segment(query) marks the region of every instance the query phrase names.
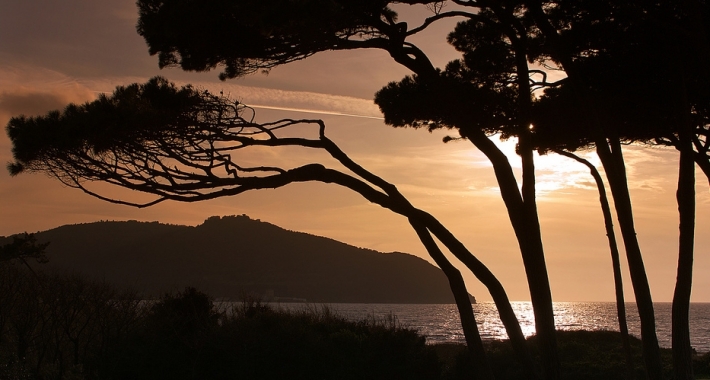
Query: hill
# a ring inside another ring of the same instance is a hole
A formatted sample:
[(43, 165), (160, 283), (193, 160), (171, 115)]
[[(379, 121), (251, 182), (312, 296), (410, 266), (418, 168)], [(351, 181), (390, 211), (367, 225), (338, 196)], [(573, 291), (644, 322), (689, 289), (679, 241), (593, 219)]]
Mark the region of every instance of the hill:
[(453, 303), (447, 280), (440, 270), (423, 259), (404, 253), (385, 253), (355, 247), (330, 239), (288, 230), (241, 215), (209, 218), (201, 225), (194, 227), (132, 221), (122, 222), (101, 222), (64, 226), (35, 234), (39, 242), (50, 241), (47, 253), (49, 260), (48, 268), (81, 273), (120, 286), (129, 286), (154, 296), (191, 285), (216, 297), (237, 299), (247, 294), (259, 296), (267, 300), (305, 300), (309, 302), (396, 303)]

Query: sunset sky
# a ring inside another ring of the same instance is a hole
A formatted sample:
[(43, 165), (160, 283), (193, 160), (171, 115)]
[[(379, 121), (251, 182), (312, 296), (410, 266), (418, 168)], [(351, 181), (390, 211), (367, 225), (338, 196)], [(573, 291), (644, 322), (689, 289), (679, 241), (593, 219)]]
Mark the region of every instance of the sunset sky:
[[(382, 51), (323, 52), (307, 59), (241, 79), (219, 82), (218, 71), (197, 74), (158, 68), (157, 58), (149, 56), (145, 42), (135, 31), (137, 12), (134, 0), (3, 0), (0, 4), (0, 124), (6, 125), (12, 115), (40, 115), (73, 102), (85, 102), (123, 85), (161, 75), (179, 84), (191, 83), (216, 92), (220, 91), (256, 108), (259, 122), (287, 118), (321, 118), (327, 123), (329, 136), (358, 163), (398, 186), (414, 205), (433, 214), (500, 278), (512, 300), (530, 300), (520, 254), (489, 163), (468, 141), (442, 144), (442, 137), (456, 132), (395, 129), (385, 125), (372, 99), (375, 91), (409, 73)], [(388, 252), (399, 251), (426, 257), (426, 253), (405, 218), (373, 205), (349, 190), (326, 184), (299, 184), (200, 203), (164, 203), (145, 209), (114, 205), (93, 198), (41, 174), (24, 174), (12, 179), (3, 167), (0, 171), (0, 235), (41, 231), (62, 225), (107, 220), (134, 220), (196, 225), (213, 215), (243, 214), (290, 229), (333, 238), (357, 246)], [(614, 297), (610, 259), (596, 187), (584, 166), (563, 157), (546, 156), (537, 158), (538, 204), (554, 301), (612, 301)], [(678, 220), (675, 196), (678, 154), (666, 148), (628, 146), (625, 153), (638, 233), (655, 302), (671, 301), (676, 272)], [(693, 302), (710, 302), (710, 193), (706, 176), (698, 171), (696, 242)], [(458, 55), (445, 41), (446, 32), (453, 28), (454, 20), (435, 24), (429, 32), (412, 40), (425, 50), (436, 65), (441, 67)], [(314, 158), (312, 152), (264, 151), (265, 159), (296, 165)], [(491, 300), (485, 289), (465, 270), (469, 291), (482, 301)], [(415, 26), (428, 11), (423, 7), (402, 10), (401, 17)], [(0, 162), (11, 161), (11, 145), (5, 133), (0, 134)], [(515, 167), (520, 168), (513, 141), (499, 142)], [(634, 300), (624, 264), (627, 300)], [(129, 199), (146, 199), (138, 195), (122, 191), (119, 196)], [(584, 156), (598, 164), (593, 153)]]

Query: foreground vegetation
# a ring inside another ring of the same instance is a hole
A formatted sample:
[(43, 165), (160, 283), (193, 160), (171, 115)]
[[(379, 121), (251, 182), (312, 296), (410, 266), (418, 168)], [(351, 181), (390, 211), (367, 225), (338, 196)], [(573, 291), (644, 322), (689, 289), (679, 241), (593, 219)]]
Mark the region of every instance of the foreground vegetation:
[(433, 379), (439, 377), (440, 365), (434, 351), (416, 331), (400, 327), (393, 320), (351, 322), (326, 310), (295, 312), (279, 311), (255, 301), (248, 301), (231, 308), (218, 308), (210, 297), (192, 288), (173, 295), (166, 295), (156, 302), (140, 301), (135, 292), (120, 292), (105, 284), (72, 275), (42, 274), (33, 275), (24, 268), (11, 265), (0, 265), (0, 379), (352, 379)]
[[(619, 333), (610, 331), (558, 331), (558, 340), (561, 364), (561, 378), (572, 380), (603, 380), (626, 379), (626, 366)], [(442, 379), (476, 379), (468, 352), (461, 345), (435, 345), (437, 355), (443, 363)], [(496, 379), (525, 379), (524, 370), (517, 362), (508, 341), (496, 341), (487, 343), (487, 351)], [(647, 379), (643, 363), (641, 340), (632, 337), (632, 346), (634, 370), (634, 379)], [(697, 379), (710, 379), (710, 352), (694, 356), (694, 373)], [(672, 358), (670, 349), (661, 349), (664, 374), (664, 378), (672, 379)], [(536, 336), (529, 339), (535, 340)]]
[[(166, 295), (156, 302), (141, 301), (136, 292), (118, 290), (106, 284), (73, 275), (34, 273), (17, 265), (0, 262), (0, 379), (307, 379), (476, 379), (469, 353), (463, 345), (426, 345), (424, 337), (397, 324), (394, 318), (382, 320), (348, 321), (326, 309), (292, 312), (277, 310), (254, 300), (247, 300), (235, 306), (221, 307), (207, 295), (189, 287), (178, 294)], [(563, 379), (623, 379), (625, 374), (619, 334), (611, 332), (579, 332), (560, 332), (560, 342)], [(488, 342), (487, 351), (497, 379), (514, 379), (525, 378), (508, 342)], [(710, 377), (710, 355), (706, 354), (695, 360), (697, 378)], [(640, 380), (644, 376), (639, 341), (634, 341), (636, 375)], [(670, 353), (665, 351), (666, 373), (670, 378)]]

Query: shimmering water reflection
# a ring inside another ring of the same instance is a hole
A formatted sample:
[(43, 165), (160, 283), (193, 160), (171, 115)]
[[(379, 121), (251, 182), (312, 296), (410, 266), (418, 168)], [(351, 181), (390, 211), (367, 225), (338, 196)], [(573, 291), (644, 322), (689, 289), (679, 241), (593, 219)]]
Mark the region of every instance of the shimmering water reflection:
[[(455, 305), (451, 304), (437, 305), (391, 304), (328, 304), (330, 308), (346, 318), (356, 320), (369, 317), (384, 318), (392, 313), (402, 325), (416, 329), (426, 336), (428, 343), (465, 342)], [(608, 302), (603, 303), (559, 302), (554, 304), (555, 319), (558, 330), (619, 330), (615, 303)], [(690, 313), (690, 326), (691, 344), (699, 352), (710, 352), (710, 303), (692, 303)], [(506, 339), (507, 335), (493, 303), (480, 303), (473, 305), (480, 331), (483, 339)], [(663, 347), (671, 347), (671, 303), (654, 303), (659, 344)], [(529, 302), (514, 302), (512, 306), (520, 322), (524, 335), (529, 336), (535, 333), (533, 310)], [(640, 324), (635, 304), (627, 303), (626, 307), (629, 331), (632, 335), (640, 337)], [(280, 307), (291, 309), (303, 308), (305, 304), (281, 304)]]

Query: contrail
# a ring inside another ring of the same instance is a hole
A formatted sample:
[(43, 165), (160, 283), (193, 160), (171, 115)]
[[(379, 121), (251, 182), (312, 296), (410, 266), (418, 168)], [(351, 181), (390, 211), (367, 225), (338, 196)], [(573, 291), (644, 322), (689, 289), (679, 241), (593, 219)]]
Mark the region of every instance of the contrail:
[(330, 111), (318, 110), (306, 109), (283, 107), (270, 106), (262, 105), (258, 105), (246, 104), (248, 107), (264, 109), (277, 110), (289, 111), (305, 113), (310, 113), (328, 115), (344, 116), (353, 117), (372, 119), (379, 120), (385, 120), (381, 117), (362, 115), (352, 114)]
[[(319, 110), (296, 108), (282, 107), (262, 105), (244, 104), (247, 106), (253, 108), (276, 110), (296, 112), (339, 116), (353, 117), (370, 119), (379, 120), (384, 120), (384, 118), (382, 117), (363, 115), (345, 113), (332, 111)], [(91, 92), (106, 94), (111, 94), (113, 91), (99, 91), (95, 90)]]

